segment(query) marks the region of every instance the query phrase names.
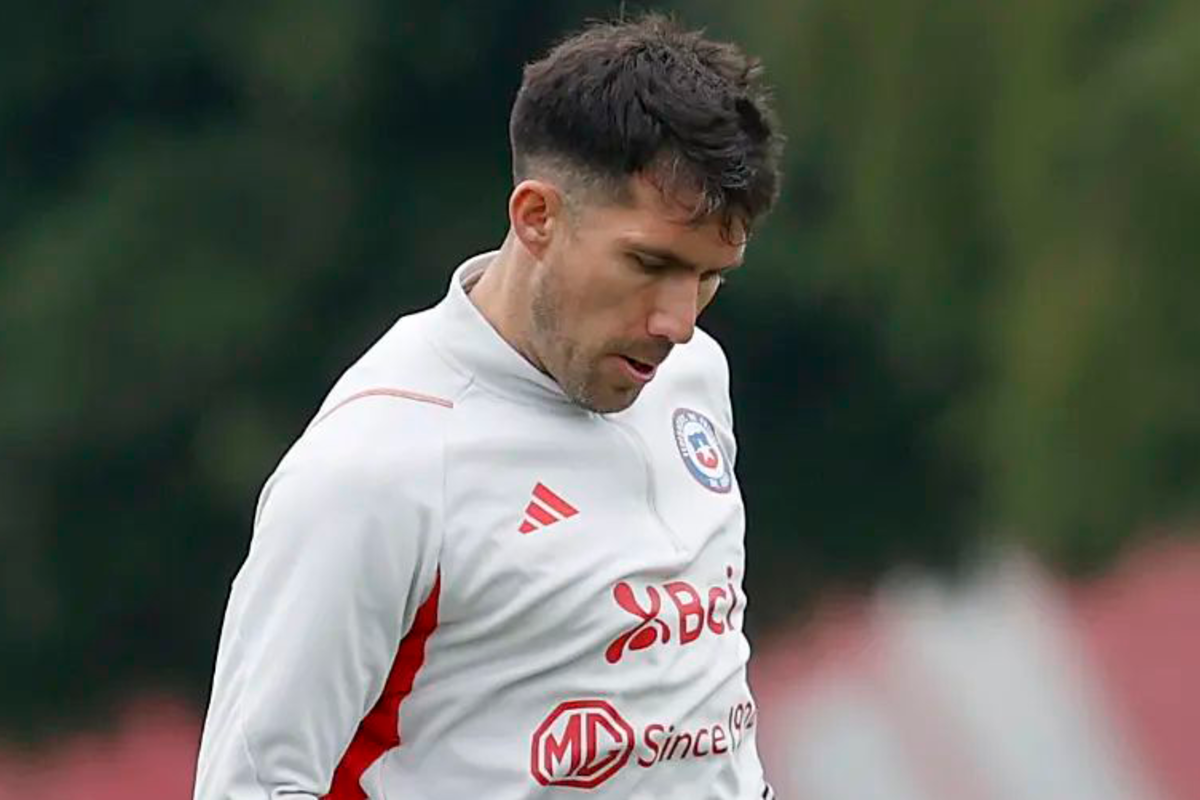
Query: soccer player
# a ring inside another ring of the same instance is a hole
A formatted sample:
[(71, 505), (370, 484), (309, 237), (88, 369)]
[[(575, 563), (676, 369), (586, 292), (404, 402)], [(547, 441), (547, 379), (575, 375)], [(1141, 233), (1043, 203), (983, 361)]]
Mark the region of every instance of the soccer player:
[(343, 375), (261, 491), (248, 557), (231, 587), (198, 765), (195, 798), (389, 798), (393, 800), (505, 800), (585, 797), (699, 800), (769, 799), (755, 745), (756, 708), (746, 681), (743, 509), (737, 481), (727, 362), (719, 345), (695, 325), (728, 271), (741, 265), (750, 228), (777, 197), (781, 142), (754, 59), (652, 14), (635, 20), (593, 25), (527, 66), (510, 118), (514, 186), (508, 200), (509, 231), (499, 250), (470, 258), (454, 272), (446, 298), (426, 311), (403, 317)]

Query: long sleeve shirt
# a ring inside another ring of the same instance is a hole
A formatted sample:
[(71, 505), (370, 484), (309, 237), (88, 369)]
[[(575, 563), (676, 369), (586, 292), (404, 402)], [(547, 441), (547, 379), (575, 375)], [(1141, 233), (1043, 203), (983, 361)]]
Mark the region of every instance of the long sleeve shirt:
[(745, 678), (750, 647), (743, 633), (744, 512), (737, 481), (726, 359), (714, 340), (702, 332), (673, 352), (630, 409), (602, 415), (583, 409), (504, 341), (474, 306), (466, 291), (495, 254), (482, 254), (457, 269), (445, 299), (431, 309), (403, 317), (339, 379), (313, 420), (267, 480), (258, 505), (249, 552), (230, 592), (198, 765), (195, 799), (366, 798), (397, 800), (510, 800), (587, 797), (644, 800), (761, 800), (770, 796), (755, 746), (756, 707)]

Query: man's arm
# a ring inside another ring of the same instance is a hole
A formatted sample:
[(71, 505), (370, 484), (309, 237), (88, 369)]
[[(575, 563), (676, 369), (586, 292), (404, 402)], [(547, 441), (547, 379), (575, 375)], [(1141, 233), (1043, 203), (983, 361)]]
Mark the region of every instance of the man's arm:
[(309, 430), (284, 459), (262, 493), (250, 552), (233, 585), (220, 642), (211, 701), (200, 750), (195, 800), (320, 797), (329, 791), (333, 774), (359, 724), (381, 694), (401, 640), (434, 584), (440, 532), (441, 447), (403, 439), (406, 430), (428, 439), (432, 425), (420, 415), (446, 413), (440, 409), (410, 409), (392, 398), (370, 398), (350, 404)]

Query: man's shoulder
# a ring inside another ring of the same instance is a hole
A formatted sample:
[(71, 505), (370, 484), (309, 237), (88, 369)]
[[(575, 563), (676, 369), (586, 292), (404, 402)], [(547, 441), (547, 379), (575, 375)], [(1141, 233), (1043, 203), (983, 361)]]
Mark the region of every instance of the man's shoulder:
[(455, 399), (469, 383), (469, 378), (446, 361), (432, 344), (433, 328), (436, 324), (434, 311), (430, 309), (401, 317), (340, 376), (320, 407), (314, 421), (329, 415), (336, 409), (365, 396), (387, 396), (451, 408)]
[(705, 410), (725, 429), (732, 430), (733, 416), (730, 394), (730, 378), (728, 362), (723, 348), (715, 338), (697, 327), (689, 343), (675, 347), (658, 377), (652, 384), (656, 395), (671, 406)]
[(724, 349), (717, 339), (703, 329), (696, 327), (692, 342), (688, 344), (693, 350), (697, 359), (702, 363), (705, 368), (717, 370), (721, 372), (728, 372), (728, 362)]
[(729, 382), (729, 368), (725, 351), (717, 340), (707, 332), (697, 327), (690, 342), (675, 348), (667, 362), (670, 367), (670, 373), (676, 381), (701, 382), (720, 394), (727, 394)]
[(350, 482), (367, 490), (373, 487), (393, 489), (398, 478), (408, 485), (420, 484), (419, 476), (440, 474), (445, 428), (450, 423), (458, 397), (470, 381), (447, 365), (430, 346), (421, 328), (426, 311), (403, 317), (340, 376), (305, 429), (279, 465), (279, 472), (303, 471), (336, 486)]
[(327, 513), (344, 513), (371, 516), (388, 515), (407, 509), (437, 506), (443, 482), (444, 424), (454, 409), (439, 398), (418, 396), (388, 386), (351, 395), (312, 421), (283, 457), (264, 486), (259, 508), (269, 495), (278, 491), (280, 486), (290, 487), (291, 500)]

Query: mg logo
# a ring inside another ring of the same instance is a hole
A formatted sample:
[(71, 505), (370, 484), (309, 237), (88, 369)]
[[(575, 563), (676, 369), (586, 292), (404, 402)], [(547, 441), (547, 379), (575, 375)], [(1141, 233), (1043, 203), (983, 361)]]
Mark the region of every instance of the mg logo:
[(532, 736), (531, 773), (542, 786), (561, 786), (585, 789), (595, 788), (613, 776), (627, 763), (634, 749), (635, 737), (633, 729), (610, 704), (601, 699), (566, 701), (557, 706), (538, 727)]

